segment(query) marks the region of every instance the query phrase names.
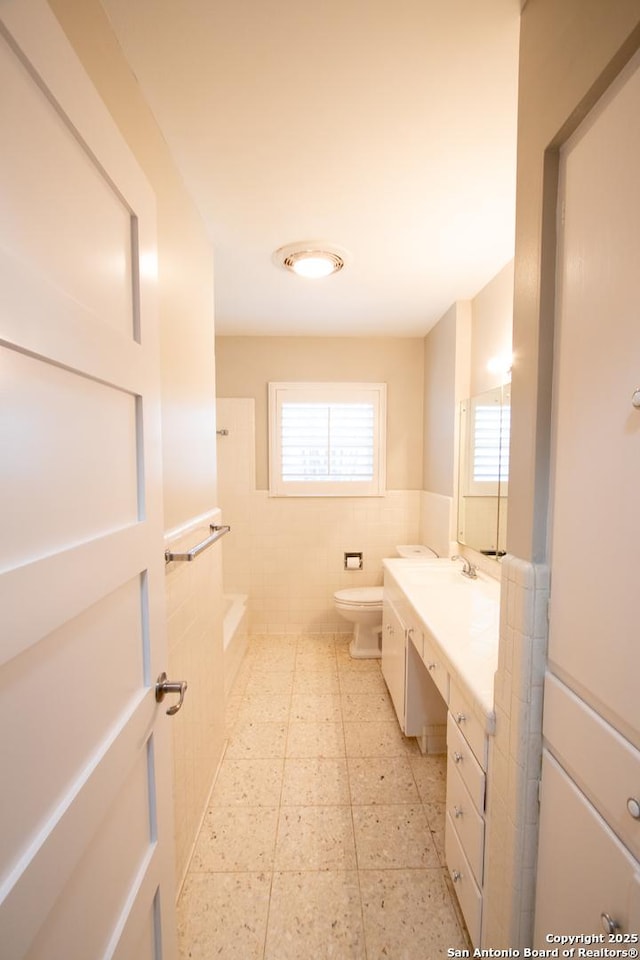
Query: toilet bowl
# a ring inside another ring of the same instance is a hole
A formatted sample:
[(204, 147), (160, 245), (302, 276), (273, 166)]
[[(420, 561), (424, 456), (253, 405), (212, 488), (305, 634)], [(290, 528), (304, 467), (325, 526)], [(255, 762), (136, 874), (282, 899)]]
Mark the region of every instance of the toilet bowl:
[[(354, 624), (354, 632), (349, 648), (350, 657), (358, 659), (381, 658), (382, 642), (383, 586), (376, 587), (356, 587), (339, 590), (334, 593), (335, 608), (346, 620)], [(397, 556), (409, 559), (432, 559), (437, 556), (431, 548), (421, 545), (401, 545), (396, 547)]]
[(379, 658), (381, 654), (381, 643), (383, 596), (383, 586), (370, 587), (349, 588), (337, 591), (334, 595), (335, 608), (346, 620), (354, 624), (354, 632), (349, 648), (351, 658)]

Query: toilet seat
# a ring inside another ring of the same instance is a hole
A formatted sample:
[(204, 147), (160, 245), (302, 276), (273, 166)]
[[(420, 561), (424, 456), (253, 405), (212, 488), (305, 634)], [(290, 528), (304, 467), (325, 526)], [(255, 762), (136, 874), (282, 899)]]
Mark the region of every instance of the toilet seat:
[(335, 602), (343, 606), (363, 607), (364, 608), (381, 606), (383, 602), (383, 586), (376, 587), (366, 587), (350, 588), (339, 590), (334, 594)]

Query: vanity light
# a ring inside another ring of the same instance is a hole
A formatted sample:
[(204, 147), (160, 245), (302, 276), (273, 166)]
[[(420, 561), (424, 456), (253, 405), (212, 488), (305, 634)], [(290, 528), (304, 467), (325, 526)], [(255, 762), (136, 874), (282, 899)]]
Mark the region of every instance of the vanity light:
[(279, 248), (274, 255), (274, 259), (277, 264), (305, 278), (317, 279), (328, 276), (341, 270), (345, 266), (344, 251), (330, 244), (314, 242), (302, 242)]
[(510, 377), (512, 369), (513, 359), (513, 353), (493, 356), (487, 363), (487, 370), (491, 373), (496, 374), (500, 374), (506, 378)]

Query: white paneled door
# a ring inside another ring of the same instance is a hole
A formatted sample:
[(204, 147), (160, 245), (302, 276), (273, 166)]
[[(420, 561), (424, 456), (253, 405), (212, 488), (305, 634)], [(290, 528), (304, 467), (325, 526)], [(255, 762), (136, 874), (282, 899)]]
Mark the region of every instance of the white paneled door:
[(155, 208), (153, 194), (44, 0), (1, 0), (0, 7), (0, 652), (0, 954), (4, 960), (172, 959), (176, 956), (169, 739), (168, 701), (156, 704), (155, 680), (166, 667), (159, 431), (159, 365), (155, 307)]
[(640, 699), (638, 695), (640, 600), (637, 554), (640, 535), (640, 306), (638, 283), (640, 260), (640, 57), (639, 53), (561, 152), (556, 337), (554, 360), (555, 461), (551, 534), (551, 592), (549, 642), (550, 669), (640, 750)]

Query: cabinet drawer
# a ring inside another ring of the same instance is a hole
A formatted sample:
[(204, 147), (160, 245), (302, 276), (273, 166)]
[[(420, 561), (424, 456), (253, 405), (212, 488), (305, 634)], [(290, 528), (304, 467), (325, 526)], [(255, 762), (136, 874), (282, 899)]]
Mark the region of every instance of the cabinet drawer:
[(535, 946), (545, 947), (545, 934), (551, 931), (558, 932), (593, 934), (603, 932), (602, 918), (605, 914), (616, 924), (618, 934), (637, 933), (633, 926), (633, 892), (638, 882), (640, 866), (561, 767), (545, 749), (543, 753), (541, 801), (535, 932)]
[(485, 804), (485, 793), (486, 775), (450, 713), (447, 718), (447, 765), (456, 769), (464, 783), (475, 806), (480, 814), (484, 814)]
[(478, 884), (481, 888), (483, 880), (484, 842), (485, 825), (484, 819), (477, 811), (471, 799), (468, 791), (455, 765), (448, 763), (447, 772), (446, 801), (446, 808), (459, 840)]
[(640, 813), (640, 752), (562, 683), (553, 676), (548, 675), (545, 682), (544, 725), (543, 731), (551, 752), (562, 764), (620, 838), (640, 861), (640, 817), (636, 818), (631, 813)]
[(432, 679), (446, 703), (449, 703), (449, 675), (446, 667), (443, 663), (436, 646), (428, 633), (425, 632), (423, 638), (423, 652), (422, 657), (425, 665)]
[(476, 883), (451, 819), (447, 813), (445, 829), (445, 853), (447, 866), (463, 913), (472, 944), (476, 947), (480, 945), (482, 917), (482, 895)]
[(474, 712), (470, 703), (451, 677), (449, 696), (449, 709), (454, 720), (464, 735), (480, 764), (485, 771), (487, 767), (488, 741), (482, 722)]

